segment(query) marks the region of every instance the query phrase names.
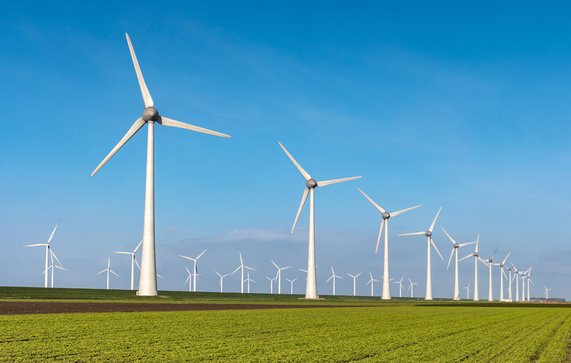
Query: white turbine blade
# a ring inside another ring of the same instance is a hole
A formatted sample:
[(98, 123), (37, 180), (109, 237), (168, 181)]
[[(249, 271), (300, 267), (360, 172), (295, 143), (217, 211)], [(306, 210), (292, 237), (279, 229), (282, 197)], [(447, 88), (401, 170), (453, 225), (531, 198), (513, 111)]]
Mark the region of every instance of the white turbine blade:
[[(158, 274), (156, 274), (158, 278), (163, 279), (164, 279), (164, 277), (157, 273)], [(198, 276), (201, 274), (196, 275)]]
[(56, 260), (57, 263), (61, 266), (62, 266), (62, 263), (61, 262), (53, 251), (53, 249), (50, 249), (50, 254), (52, 258)]
[(287, 266), (283, 268), (281, 268), (281, 270), (285, 270), (290, 268), (293, 266)]
[(510, 251), (506, 256), (502, 262), (502, 265), (504, 265), (509, 257), (511, 253)]
[(232, 275), (238, 271), (239, 271), (242, 266), (239, 266), (231, 273)]
[(61, 266), (55, 265), (54, 266), (54, 267), (59, 269), (62, 270), (67, 271), (67, 269)]
[(188, 274), (191, 274), (191, 272), (188, 268), (188, 267), (185, 266), (185, 268)]
[(345, 182), (362, 178), (362, 176), (356, 176), (354, 177), (350, 177), (337, 179), (322, 181), (317, 182), (318, 187), (323, 187), (334, 184)]
[(143, 241), (142, 239), (133, 251), (133, 253), (136, 253), (141, 246), (143, 242)]
[[(222, 277), (222, 275), (216, 271), (214, 272), (220, 277)], [(188, 272), (188, 269), (187, 270)]]
[(58, 225), (56, 224), (49, 238), (46, 243), (49, 244), (52, 240), (58, 227)]
[(44, 246), (49, 246), (46, 244), (31, 244), (29, 245), (24, 245), (24, 247), (29, 247)]
[(133, 253), (131, 252), (120, 251), (116, 251), (112, 253), (118, 254), (131, 255), (133, 255)]
[(445, 229), (446, 228), (442, 227), (441, 228), (448, 238), (453, 245), (457, 244), (457, 243)]
[(328, 282), (335, 277), (334, 276), (334, 275), (331, 276), (325, 281)]
[(186, 278), (185, 283), (185, 284), (189, 282), (187, 281), (189, 281), (191, 276), (190, 275)]
[(257, 271), (255, 269), (250, 267), (246, 265), (244, 265), (244, 268), (251, 271)]
[(479, 247), (479, 236), (480, 238), (479, 232), (477, 236), (476, 243), (475, 252), (478, 253)]
[(306, 180), (312, 179), (311, 178), (310, 174), (306, 172), (294, 158), (284, 146), (278, 141), (278, 143), (279, 145), (289, 158)]
[(508, 279), (507, 275), (504, 270), (505, 269), (501, 269), (501, 273), (504, 278)]
[(111, 270), (108, 271), (118, 277), (120, 277), (118, 274)]
[(468, 242), (459, 244), (460, 249), (461, 248), (466, 246), (475, 244), (476, 242), (474, 241), (472, 242)]
[(474, 256), (472, 255), (474, 254), (470, 254), (466, 256), (460, 259), (459, 258), (459, 262), (467, 259)]
[(291, 233), (293, 234), (298, 220), (301, 213), (305, 204), (309, 193), (309, 189), (307, 188), (306, 187), (303, 193), (302, 198), (295, 217), (294, 222), (292, 226)]
[(140, 272), (140, 268), (141, 269), (139, 264), (136, 258), (134, 260), (135, 264), (137, 267)]
[(211, 135), (226, 138), (230, 138), (231, 136), (226, 134), (215, 131), (197, 126), (175, 120), (164, 116), (160, 116), (158, 122), (164, 126), (175, 127), (184, 129), (197, 132)]
[(195, 259), (197, 260), (201, 257), (203, 256), (201, 255), (205, 255), (203, 254), (208, 250), (206, 249), (198, 255)]
[(356, 278), (362, 274), (363, 273), (359, 273), (354, 277)]
[(443, 257), (437, 247), (432, 238), (430, 240), (431, 245), (433, 246), (437, 253), (443, 261)]
[(402, 214), (407, 212), (418, 208), (422, 206), (421, 205), (418, 205), (411, 207), (394, 212), (392, 212), (390, 213), (391, 217), (395, 217)]
[(96, 274), (97, 275), (101, 274), (102, 273), (107, 271), (107, 269), (105, 269), (101, 271)]
[(366, 286), (370, 285), (370, 284), (374, 281), (370, 280), (366, 283)]
[(453, 256), (454, 254), (454, 247), (453, 249), (452, 247), (451, 252), (447, 266), (447, 268), (448, 270)]
[(132, 59), (135, 69), (138, 81), (144, 101), (145, 107), (153, 107), (154, 105), (152, 98), (144, 80), (137, 58), (129, 36), (126, 32), (126, 37), (131, 55)]
[(95, 169), (90, 175), (93, 176), (108, 162), (125, 143), (146, 123), (141, 117), (135, 121), (131, 127), (123, 137), (104, 159)]
[(426, 232), (414, 232), (412, 233), (404, 233), (398, 235), (400, 236), (418, 236), (425, 235)]
[(478, 260), (485, 265), (488, 266), (488, 262), (479, 257), (478, 256)]
[(280, 269), (278, 265), (272, 260), (271, 259), (271, 263), (279, 270)]
[(430, 227), (429, 226), (429, 231), (432, 232), (435, 226), (437, 220), (442, 209), (441, 207), (440, 207)]
[(185, 259), (190, 260), (194, 262), (197, 261), (193, 258), (188, 256), (180, 255), (178, 256), (181, 257)]
[(372, 200), (363, 190), (359, 189), (358, 190), (377, 210), (382, 214), (383, 213), (385, 213), (385, 210), (379, 205)]
[(381, 238), (385, 223), (385, 219), (382, 219), (380, 225), (378, 237), (375, 252), (376, 255), (378, 252), (379, 247)]

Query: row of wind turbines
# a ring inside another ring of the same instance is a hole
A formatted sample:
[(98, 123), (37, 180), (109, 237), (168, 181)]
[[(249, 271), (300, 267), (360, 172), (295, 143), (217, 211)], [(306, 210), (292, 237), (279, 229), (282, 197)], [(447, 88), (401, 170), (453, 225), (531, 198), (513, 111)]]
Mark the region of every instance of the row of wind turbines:
[[(145, 107), (141, 116), (137, 118), (126, 133), (94, 170), (90, 176), (94, 176), (143, 126), (147, 125), (147, 145), (145, 202), (143, 224), (143, 238), (135, 250), (118, 253), (130, 255), (132, 259), (131, 272), (131, 288), (134, 289), (134, 266), (141, 267), (137, 294), (141, 296), (157, 296), (157, 279), (155, 249), (154, 169), (154, 129), (155, 123), (165, 126), (179, 128), (229, 139), (229, 135), (175, 120), (159, 114), (146, 84), (129, 35), (125, 35)], [(361, 178), (360, 176), (318, 181), (309, 174), (297, 161), (281, 142), (277, 143), (305, 180), (305, 184), (301, 200), (290, 233), (294, 233), (298, 220), (309, 198), (309, 226), (308, 245), (305, 299), (318, 299), (316, 272), (315, 233), (315, 192), (317, 188), (355, 180)], [(384, 237), (382, 300), (391, 300), (389, 257), (389, 221), (393, 218), (420, 207), (419, 205), (392, 212), (385, 210), (359, 188), (359, 191), (380, 214), (381, 218), (375, 252), (378, 252), (383, 233)], [(473, 256), (475, 261), (474, 300), (478, 298), (477, 264), (480, 262), (488, 265), (490, 273), (490, 300), (492, 296), (491, 277), (492, 266), (496, 266), (491, 258), (486, 262), (478, 256), (478, 242), (456, 243), (450, 235), (445, 231), (453, 246), (449, 261), (455, 256), (454, 300), (459, 300), (458, 275), (458, 262)], [(425, 236), (427, 243), (427, 259), (425, 300), (432, 300), (431, 255), (432, 248), (443, 258), (432, 238), (433, 231), (441, 210), (439, 209), (433, 221), (426, 231), (402, 234), (406, 236)], [(49, 246), (55, 232), (55, 228), (46, 244), (37, 244), (31, 246), (46, 246), (45, 286), (47, 287), (48, 271), (48, 258), (52, 256), (51, 272), (53, 281), (53, 273), (58, 267), (52, 261), (59, 261)], [(193, 271), (187, 269), (189, 287), (196, 291), (197, 277), (197, 261), (202, 254), (194, 258), (187, 256), (180, 256), (194, 262)], [(249, 277), (249, 271), (254, 270), (244, 264), (241, 256), (241, 265), (233, 273), (241, 271), (241, 292), (253, 281)], [(474, 243), (477, 247), (474, 253), (458, 260), (458, 250)], [(529, 275), (532, 270), (518, 271), (512, 266), (508, 271), (530, 282)], [(276, 276), (278, 292), (281, 292), (281, 269), (276, 265), (278, 272)], [(107, 282), (110, 274), (116, 274), (110, 269), (110, 258), (107, 267), (99, 273), (107, 272)], [(501, 284), (503, 285), (505, 258), (500, 267)], [(141, 248), (141, 261), (139, 266), (134, 254)], [(220, 278), (220, 286), (223, 291), (223, 279), (229, 274), (223, 275), (217, 272)], [(332, 277), (334, 291), (335, 289), (335, 273)], [(353, 275), (354, 285), (358, 275)], [(518, 287), (520, 283), (516, 283), (516, 298)], [(371, 289), (374, 282), (371, 275)], [(510, 278), (510, 295), (511, 299), (511, 276)], [(293, 290), (293, 281), (289, 282)], [(267, 277), (271, 282), (272, 278)]]

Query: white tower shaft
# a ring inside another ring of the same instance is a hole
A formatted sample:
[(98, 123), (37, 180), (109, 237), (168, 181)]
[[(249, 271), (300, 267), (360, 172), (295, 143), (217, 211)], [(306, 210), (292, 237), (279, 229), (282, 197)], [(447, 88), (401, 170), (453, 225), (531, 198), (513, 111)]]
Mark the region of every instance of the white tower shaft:
[(316, 271), (315, 248), (315, 239), (314, 198), (314, 188), (311, 188), (309, 192), (310, 196), (310, 211), (309, 234), (308, 259), (306, 290), (305, 299), (318, 299), (319, 297), (317, 292), (316, 279)]
[(478, 258), (479, 257), (475, 256), (474, 261), (475, 261), (474, 266), (474, 296), (473, 301), (479, 301), (478, 284)]
[(427, 236), (427, 268), (426, 289), (425, 300), (432, 300), (433, 298), (432, 294), (431, 273), (431, 238)]
[(488, 301), (493, 301), (493, 297), (492, 282), (492, 262), (489, 262), (489, 286), (488, 297)]
[(500, 271), (500, 291), (500, 302), (504, 301), (504, 292), (503, 275), (503, 265), (501, 265), (499, 269)]
[(386, 219), (384, 225), (385, 230), (384, 241), (384, 255), (383, 278), (383, 288), (381, 298), (383, 300), (391, 300), (390, 286), (389, 263), (389, 256), (388, 238), (389, 230), (389, 219)]
[(459, 284), (458, 271), (458, 248), (455, 248), (455, 266), (454, 285), (454, 300), (460, 300)]

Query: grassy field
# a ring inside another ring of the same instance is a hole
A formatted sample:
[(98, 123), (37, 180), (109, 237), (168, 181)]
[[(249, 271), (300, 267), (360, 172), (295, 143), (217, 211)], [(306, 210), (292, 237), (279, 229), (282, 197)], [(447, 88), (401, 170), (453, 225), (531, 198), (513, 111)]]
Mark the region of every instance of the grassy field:
[[(485, 304), (466, 304), (458, 306), (445, 302), (430, 304), (402, 301), (386, 303), (366, 298), (353, 300), (340, 297), (334, 302), (348, 307), (312, 309), (247, 310), (72, 314), (0, 315), (0, 360), (8, 362), (50, 360), (79, 361), (170, 361), (275, 362), (349, 361), (394, 362), (530, 362), (566, 362), (568, 341), (571, 328), (571, 309), (521, 304), (519, 308)], [(150, 299), (147, 301), (213, 301), (212, 294), (183, 294), (175, 297)], [(11, 295), (4, 289), (0, 289), (0, 298), (55, 299), (49, 291)], [(66, 293), (71, 299), (101, 300), (96, 291), (71, 290)], [(281, 304), (288, 301), (300, 303), (299, 299), (282, 295), (279, 299), (273, 294), (273, 299)], [(260, 301), (268, 302), (266, 295), (245, 297), (251, 302)], [(129, 300), (129, 296), (121, 297), (121, 292), (113, 294), (113, 301)], [(236, 294), (230, 294), (232, 299), (239, 300)], [(325, 304), (332, 300), (319, 301)]]

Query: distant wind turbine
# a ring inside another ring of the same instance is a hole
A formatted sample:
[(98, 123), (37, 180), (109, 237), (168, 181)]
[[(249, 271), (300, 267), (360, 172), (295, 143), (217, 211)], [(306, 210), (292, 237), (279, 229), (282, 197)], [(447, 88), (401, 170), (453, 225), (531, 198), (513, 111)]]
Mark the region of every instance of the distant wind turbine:
[[(504, 283), (503, 285), (504, 278), (507, 278), (504, 268), (505, 264), (511, 253), (510, 251), (501, 262), (493, 264), (499, 267), (500, 273), (500, 301), (504, 301)], [(510, 298), (511, 300), (511, 295)]]
[(51, 270), (51, 288), (54, 288), (54, 281), (55, 269), (59, 269), (65, 271), (67, 271), (63, 266), (57, 257), (52, 247), (49, 252), (50, 252), (50, 263), (49, 270)]
[(256, 271), (255, 269), (244, 264), (243, 259), (241, 252), (239, 252), (240, 261), (240, 265), (231, 273), (233, 274), (240, 270), (241, 272), (241, 288), (240, 292), (243, 293), (244, 293), (244, 285), (245, 281), (244, 277), (245, 273), (245, 270)]
[(546, 286), (544, 287), (545, 291), (545, 299), (548, 300), (549, 298), (549, 292), (551, 289), (546, 287)]
[(389, 260), (388, 238), (389, 228), (389, 219), (420, 207), (422, 205), (418, 205), (394, 212), (388, 212), (370, 198), (365, 192), (360, 189), (357, 190), (375, 207), (381, 215), (381, 219), (375, 253), (377, 253), (379, 248), (381, 238), (384, 230), (385, 232), (384, 244), (383, 289), (381, 298), (384, 300), (391, 300), (390, 287)]
[(155, 219), (154, 196), (154, 123), (157, 122), (164, 126), (180, 128), (221, 137), (231, 137), (228, 135), (200, 127), (177, 121), (161, 115), (154, 106), (154, 102), (147, 87), (136, 56), (135, 52), (127, 33), (126, 37), (145, 106), (144, 112), (133, 124), (123, 137), (104, 159), (94, 170), (90, 176), (94, 176), (118, 151), (131, 138), (146, 124), (148, 125), (147, 148), (146, 179), (143, 237), (143, 242), (141, 264), (141, 269), (138, 295), (143, 296), (157, 296), (157, 290), (155, 248)]
[(376, 282), (380, 282), (380, 280), (378, 280), (374, 279), (372, 274), (373, 273), (369, 272), (370, 278), (367, 283), (366, 286), (371, 285), (371, 297), (374, 296), (374, 283)]
[(290, 294), (293, 295), (294, 283), (297, 279), (298, 278), (293, 278), (295, 279), (286, 279), (290, 284)]
[(273, 284), (274, 282), (277, 278), (277, 276), (273, 278), (268, 277), (267, 275), (266, 278), (267, 280), (268, 278), (270, 285), (270, 294), (273, 294)]
[(403, 282), (404, 277), (403, 275), (399, 281), (392, 282), (399, 285), (399, 298), (402, 298), (402, 294)]
[(469, 296), (470, 282), (468, 285), (463, 288), (466, 290), (466, 299), (469, 300)]
[(314, 192), (316, 187), (324, 187), (330, 185), (354, 180), (362, 177), (360, 176), (337, 179), (322, 181), (317, 182), (308, 172), (304, 170), (284, 146), (278, 141), (279, 145), (304, 178), (306, 182), (305, 187), (297, 213), (290, 233), (294, 232), (297, 222), (306, 202), (308, 195), (310, 200), (309, 221), (308, 261), (307, 272), (306, 290), (305, 299), (317, 299), (319, 298), (317, 290), (316, 277), (315, 237), (314, 208)]
[(187, 277), (185, 281), (185, 284), (188, 283), (188, 291), (191, 292), (192, 290), (192, 275), (193, 277), (192, 271), (189, 270), (188, 267), (185, 266), (185, 270), (186, 270), (188, 276)]
[(256, 281), (254, 281), (254, 280), (250, 278), (250, 271), (247, 271), (247, 276), (246, 280), (247, 284), (247, 292), (249, 295), (250, 291), (250, 283), (256, 283)]
[(331, 266), (331, 269), (332, 275), (328, 278), (326, 282), (332, 281), (332, 295), (335, 296), (336, 294), (336, 280), (337, 278), (342, 279), (342, 277), (335, 274), (333, 266)]
[(58, 225), (56, 224), (46, 243), (34, 244), (25, 245), (24, 247), (45, 247), (45, 258), (44, 279), (44, 287), (47, 288), (48, 286), (48, 279), (49, 257), (49, 252), (51, 247), (50, 244), (53, 239), (53, 238), (58, 227)]
[(442, 208), (440, 207), (427, 231), (400, 234), (400, 236), (425, 236), (427, 239), (427, 261), (426, 265), (427, 269), (426, 276), (426, 285), (425, 300), (432, 300), (433, 298), (432, 290), (431, 265), (431, 251), (433, 247), (436, 252), (443, 261), (443, 258), (434, 241), (432, 237), (434, 228), (435, 226)]
[(359, 272), (358, 274), (354, 275), (347, 273), (348, 277), (349, 275), (353, 280), (353, 296), (356, 296), (356, 279), (363, 273)]
[(487, 266), (489, 270), (489, 281), (488, 288), (489, 286), (488, 297), (488, 301), (493, 301), (493, 289), (492, 282), (493, 284), (492, 273), (493, 261), (493, 256), (486, 260), (479, 258), (480, 262)]
[(110, 258), (108, 258), (107, 268), (97, 273), (96, 275), (106, 272), (106, 289), (109, 290), (110, 286), (110, 273), (118, 277), (119, 277), (119, 275), (110, 269)]
[(452, 248), (450, 256), (447, 267), (448, 270), (453, 256), (455, 256), (455, 264), (454, 287), (454, 293), (453, 300), (460, 300), (458, 268), (458, 261), (459, 263), (458, 254), (458, 250), (463, 247), (477, 243), (475, 242), (459, 243), (455, 241), (447, 231), (442, 227), (441, 227), (444, 232), (452, 244)]
[(113, 253), (119, 254), (123, 254), (131, 256), (131, 284), (130, 286), (131, 290), (134, 290), (134, 284), (135, 264), (140, 270), (140, 267), (136, 258), (136, 253), (144, 241), (142, 239), (137, 245), (133, 251), (128, 252), (122, 251), (115, 252)]
[(409, 279), (409, 283), (410, 297), (413, 298), (414, 296), (414, 285), (418, 284), (417, 282), (413, 282), (409, 277), (408, 281)]
[(467, 259), (471, 257), (474, 257), (474, 294), (473, 301), (479, 301), (478, 286), (478, 275), (479, 243), (479, 233), (476, 240), (475, 248), (474, 252), (460, 259), (459, 261), (462, 261)]
[(193, 291), (196, 292), (197, 286), (197, 280), (196, 280), (198, 272), (198, 261), (204, 254), (207, 250), (206, 248), (205, 250), (195, 257), (194, 258), (189, 256), (179, 255), (181, 257), (185, 259), (189, 260), (193, 262)]
[(271, 262), (276, 268), (277, 270), (277, 278), (278, 294), (281, 294), (281, 275), (282, 271), (288, 269), (292, 267), (293, 266), (279, 267), (272, 259)]
[(223, 275), (215, 271), (215, 272), (219, 277), (220, 278), (219, 282), (220, 292), (223, 293), (224, 283), (224, 278), (230, 275), (232, 275), (232, 273), (223, 274)]

